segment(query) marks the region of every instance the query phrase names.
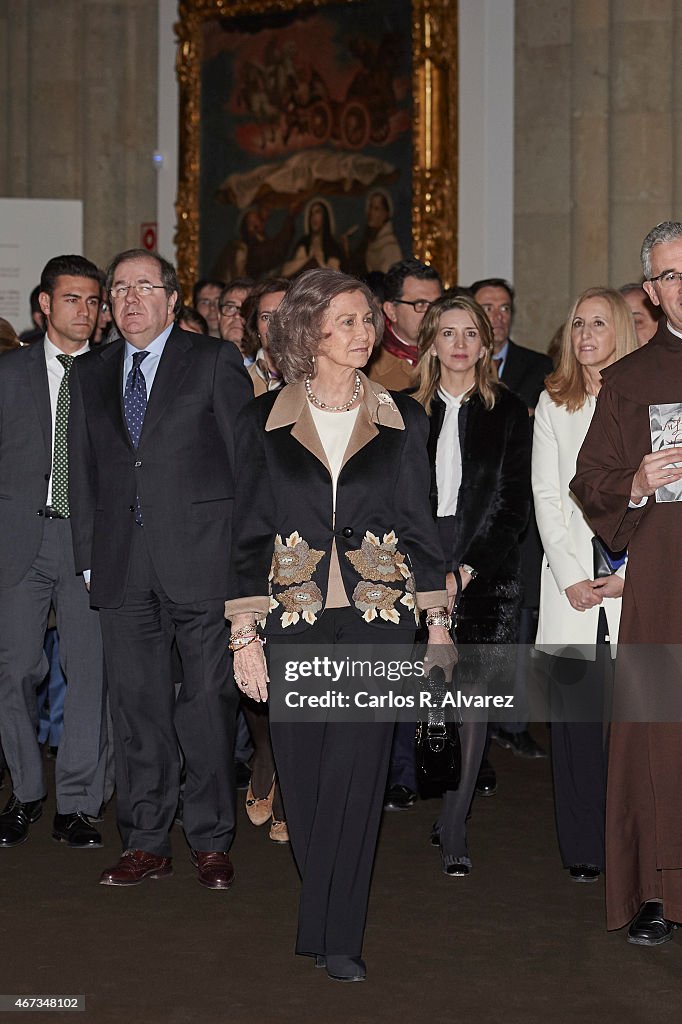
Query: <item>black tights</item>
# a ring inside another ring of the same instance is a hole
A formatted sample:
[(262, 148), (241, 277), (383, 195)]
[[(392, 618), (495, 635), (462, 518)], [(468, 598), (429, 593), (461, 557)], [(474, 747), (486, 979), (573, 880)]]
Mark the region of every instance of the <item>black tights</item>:
[(439, 831), (441, 847), (444, 857), (457, 858), (468, 858), (466, 838), (466, 821), (485, 747), (487, 728), (486, 721), (463, 722), (460, 728), (462, 768), (459, 788), (445, 792), (440, 816), (435, 827)]
[(276, 783), (272, 811), (272, 818), (277, 821), (285, 820), (284, 812), (279, 784), (276, 778), (276, 771), (270, 737), (269, 714), (266, 706), (247, 700), (242, 700), (242, 706), (254, 747), (254, 752), (250, 765), (252, 772), (251, 786), (254, 797), (261, 799), (268, 797), (274, 779)]

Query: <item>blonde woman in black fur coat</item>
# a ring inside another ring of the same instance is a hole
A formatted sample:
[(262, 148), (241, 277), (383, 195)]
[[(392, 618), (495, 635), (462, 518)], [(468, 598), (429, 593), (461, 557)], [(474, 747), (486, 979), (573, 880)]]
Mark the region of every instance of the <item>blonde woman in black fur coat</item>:
[[(419, 333), (419, 387), (414, 397), (424, 406), (430, 417), (429, 451), (432, 469), (432, 510), (437, 519), (448, 572), (447, 583), (451, 607), (457, 603), (455, 630), (459, 645), (501, 645), (494, 648), (467, 649), (458, 668), (457, 686), (478, 687), (513, 663), (511, 644), (516, 644), (521, 597), (519, 539), (529, 516), (531, 435), (527, 410), (522, 401), (499, 382), (493, 365), (493, 330), (481, 306), (466, 295), (440, 297), (427, 311)], [(441, 815), (435, 825), (432, 840), (440, 844), (443, 872), (454, 877), (468, 874), (471, 869), (465, 823), (485, 745), (487, 722), (465, 720), (460, 731), (462, 743), (462, 775), (458, 790), (445, 792)]]

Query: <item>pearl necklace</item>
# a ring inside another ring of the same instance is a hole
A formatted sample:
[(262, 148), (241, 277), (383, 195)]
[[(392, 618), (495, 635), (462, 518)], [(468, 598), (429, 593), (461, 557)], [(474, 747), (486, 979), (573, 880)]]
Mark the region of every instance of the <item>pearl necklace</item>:
[(306, 376), (304, 383), (308, 400), (321, 410), (334, 412), (339, 411), (347, 411), (354, 405), (358, 398), (361, 386), (361, 379), (356, 370), (356, 376), (354, 389), (351, 397), (349, 401), (342, 405), (336, 406), (330, 406), (320, 400), (313, 392), (310, 381), (310, 375)]

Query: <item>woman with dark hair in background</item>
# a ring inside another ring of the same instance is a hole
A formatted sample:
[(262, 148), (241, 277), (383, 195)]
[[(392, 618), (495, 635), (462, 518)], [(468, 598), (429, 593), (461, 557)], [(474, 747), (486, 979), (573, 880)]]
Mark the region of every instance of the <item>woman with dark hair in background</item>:
[[(237, 686), (255, 701), (268, 699), (268, 671), (259, 635), (258, 619), (270, 644), (318, 645), (343, 664), (349, 652), (369, 643), (385, 658), (383, 644), (413, 646), (416, 608), (426, 610), (431, 647), (427, 657), (451, 665), (454, 655), (447, 627), (445, 576), (437, 530), (429, 509), (428, 423), (420, 407), (408, 396), (390, 394), (362, 373), (384, 322), (367, 287), (356, 279), (329, 269), (307, 271), (295, 281), (275, 313), (270, 330), (270, 348), (288, 383), (281, 391), (262, 396), (244, 410), (238, 427), (236, 460), (240, 470), (233, 533), (233, 591), (227, 603)], [(313, 957), (335, 981), (362, 981), (367, 973), (361, 954), (371, 874), (381, 814), (394, 722), (341, 720), (330, 710), (322, 721), (271, 715), (271, 734), (294, 856), (302, 878), (296, 952)], [(333, 685), (350, 694), (363, 685), (349, 671)], [(287, 683), (274, 677), (271, 689), (280, 702)]]
[(589, 698), (582, 721), (553, 721), (551, 727), (556, 822), (562, 862), (576, 882), (595, 882), (604, 866), (604, 830), (606, 779), (606, 755), (602, 720), (604, 687), (612, 678), (612, 661), (617, 643), (624, 569), (594, 580), (594, 533), (569, 485), (575, 473), (577, 456), (592, 420), (601, 383), (600, 371), (638, 346), (632, 315), (623, 295), (609, 288), (590, 288), (575, 300), (563, 328), (557, 370), (548, 377), (535, 412), (532, 477), (536, 516), (544, 551), (536, 647), (551, 658), (547, 666), (557, 713), (561, 712), (560, 700), (575, 696), (579, 674), (583, 673), (579, 691)]
[[(519, 539), (528, 519), (530, 503), (530, 435), (526, 405), (498, 381), (492, 367), (493, 335), (489, 321), (479, 303), (464, 293), (438, 298), (426, 311), (419, 333), (419, 385), (415, 397), (430, 415), (429, 453), (432, 467), (432, 503), (445, 556), (450, 607), (457, 603), (455, 631), (458, 644), (473, 645), (459, 658), (458, 686), (482, 687), (487, 680), (513, 670), (512, 649), (506, 647), (517, 642), (521, 595)], [(441, 814), (433, 829), (432, 843), (440, 845), (443, 872), (454, 877), (468, 874), (471, 868), (465, 824), (484, 750), (488, 721), (466, 721), (461, 725), (462, 770), (459, 788), (445, 792)], [(497, 645), (491, 652), (481, 645)]]
[(22, 344), (13, 327), (6, 319), (0, 317), (0, 354), (6, 351), (10, 351), (15, 348), (21, 347)]
[(293, 258), (285, 263), (281, 273), (286, 277), (293, 278), (303, 272), (317, 267), (339, 270), (342, 258), (342, 250), (333, 233), (331, 210), (327, 202), (317, 199), (310, 203), (305, 216), (306, 234), (297, 241)]

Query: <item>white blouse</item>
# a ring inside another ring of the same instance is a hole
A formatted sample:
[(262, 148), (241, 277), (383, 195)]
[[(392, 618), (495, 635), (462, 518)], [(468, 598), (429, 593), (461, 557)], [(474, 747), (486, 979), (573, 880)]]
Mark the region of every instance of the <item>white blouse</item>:
[(453, 396), (439, 387), (438, 394), (445, 404), (445, 416), (437, 442), (436, 465), (436, 476), (438, 495), (437, 517), (452, 516), (456, 514), (458, 498), (462, 477), (462, 466), (458, 419), (462, 401), (468, 390), (458, 396)]
[(331, 473), (333, 490), (333, 506), (335, 511), (337, 481), (359, 409), (359, 404), (349, 411), (339, 412), (330, 412), (316, 408), (313, 404), (309, 402), (309, 407), (321, 442), (325, 452)]

